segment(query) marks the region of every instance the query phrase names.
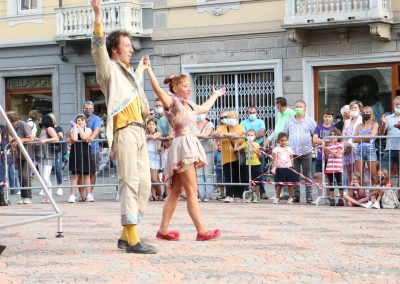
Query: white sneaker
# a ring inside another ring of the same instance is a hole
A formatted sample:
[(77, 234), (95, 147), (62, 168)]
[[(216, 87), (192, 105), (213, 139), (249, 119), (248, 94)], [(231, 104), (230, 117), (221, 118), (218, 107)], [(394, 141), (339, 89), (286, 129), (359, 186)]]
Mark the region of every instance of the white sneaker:
[(206, 197), (205, 199), (204, 197), (203, 202), (208, 202), (209, 201)]
[(24, 198), (22, 198), (16, 203), (19, 204), (23, 204), (24, 202)]
[(293, 204), (293, 198), (292, 197), (288, 197), (290, 198), (288, 199), (287, 204)]
[(75, 203), (75, 198), (76, 200), (75, 194), (74, 196), (73, 194), (69, 196), (68, 203)]
[(371, 201), (369, 201), (365, 204), (363, 204), (361, 205), (365, 208), (372, 208), (373, 204)]
[(15, 194), (17, 195), (21, 195), (21, 191), (19, 191)]
[(40, 196), (43, 196), (44, 194), (43, 188), (39, 193)]
[(273, 202), (273, 204), (279, 204), (279, 198), (275, 198)]
[(375, 201), (372, 206), (372, 208), (377, 209), (381, 209), (380, 203), (377, 201)]
[(233, 198), (229, 196), (227, 196), (224, 200), (225, 203), (229, 203), (234, 202), (234, 198)]
[(31, 198), (24, 198), (23, 200), (23, 204), (31, 204), (32, 203)]
[(58, 188), (56, 193), (58, 196), (62, 196), (63, 194), (63, 189), (62, 188)]
[(95, 201), (93, 195), (90, 193), (88, 193), (86, 197), (86, 202), (94, 202)]

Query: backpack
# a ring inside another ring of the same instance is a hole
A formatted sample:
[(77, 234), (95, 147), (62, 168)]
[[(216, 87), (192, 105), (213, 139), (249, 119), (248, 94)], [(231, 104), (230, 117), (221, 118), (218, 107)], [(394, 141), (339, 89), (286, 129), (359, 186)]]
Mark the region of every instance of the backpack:
[(400, 203), (397, 197), (395, 190), (386, 190), (383, 196), (382, 195), (381, 205), (382, 203), (382, 208), (391, 209), (400, 208)]

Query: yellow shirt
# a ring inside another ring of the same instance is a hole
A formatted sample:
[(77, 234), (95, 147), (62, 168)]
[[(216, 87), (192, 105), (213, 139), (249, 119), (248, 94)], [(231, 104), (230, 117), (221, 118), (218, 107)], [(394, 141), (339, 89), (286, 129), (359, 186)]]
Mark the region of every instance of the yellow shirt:
[(248, 156), (250, 153), (250, 165), (253, 166), (261, 165), (261, 163), (258, 156), (254, 153), (248, 150), (249, 146), (249, 143), (252, 143), (252, 146), (257, 149), (261, 147), (260, 146), (257, 142), (253, 141), (254, 142), (243, 142), (242, 145), (244, 147), (246, 155), (246, 165), (248, 165), (249, 158)]
[[(238, 161), (238, 159), (237, 152), (233, 151), (235, 142), (238, 139), (225, 138), (221, 138), (220, 142), (221, 144), (221, 159), (222, 165), (223, 165), (227, 163)], [(244, 132), (244, 128), (240, 125), (238, 124), (234, 126), (233, 132), (240, 133), (241, 133), (242, 136)], [(217, 128), (217, 132), (218, 131), (225, 133), (229, 133), (226, 125), (222, 125)]]
[[(113, 117), (114, 128), (114, 132), (115, 132), (119, 129), (125, 127), (129, 124), (133, 122), (143, 122), (143, 119), (141, 113), (140, 101), (139, 97), (136, 97), (133, 101), (120, 112)], [(104, 36), (104, 33), (102, 23), (95, 23), (94, 27), (94, 31), (95, 35), (100, 37)], [(143, 70), (135, 70), (138, 72), (143, 72)], [(131, 67), (128, 65), (129, 66), (124, 66), (127, 68)]]

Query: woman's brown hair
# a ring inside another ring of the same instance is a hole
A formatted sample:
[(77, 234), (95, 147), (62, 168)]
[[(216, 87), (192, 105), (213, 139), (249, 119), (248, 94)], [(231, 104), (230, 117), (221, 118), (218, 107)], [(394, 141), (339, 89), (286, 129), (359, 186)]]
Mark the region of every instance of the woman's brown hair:
[(185, 81), (189, 81), (189, 79), (186, 75), (180, 74), (182, 75), (173, 75), (165, 78), (164, 80), (164, 84), (168, 84), (169, 86), (169, 91), (172, 93), (174, 93), (174, 87), (178, 86), (181, 83)]

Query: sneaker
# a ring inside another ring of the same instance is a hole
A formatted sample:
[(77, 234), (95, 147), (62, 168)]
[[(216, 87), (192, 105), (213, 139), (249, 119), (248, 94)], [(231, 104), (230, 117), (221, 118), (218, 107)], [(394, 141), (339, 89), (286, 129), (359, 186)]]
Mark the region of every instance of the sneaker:
[(344, 203), (343, 199), (338, 199), (337, 204), (336, 202), (336, 206), (344, 206)]
[(300, 203), (300, 197), (298, 197), (294, 196), (293, 199), (293, 203)]
[(21, 191), (19, 191), (15, 194), (17, 195), (21, 195)]
[(24, 199), (26, 198), (22, 198), (16, 203), (19, 204), (23, 204), (24, 203)]
[(225, 203), (229, 203), (234, 202), (234, 198), (232, 197), (228, 196), (223, 200)]
[(289, 197), (287, 201), (287, 204), (293, 204), (293, 198), (291, 197)]
[(331, 198), (329, 198), (328, 201), (329, 201), (329, 205), (331, 206), (335, 206), (335, 199)]
[(68, 203), (75, 203), (76, 197), (75, 199), (75, 194), (74, 196), (73, 194), (69, 196)]
[(260, 198), (256, 196), (255, 195), (252, 201), (252, 203), (259, 203), (260, 202)]
[(251, 203), (253, 199), (253, 195), (251, 194), (246, 198), (245, 202), (247, 203)]
[(31, 198), (24, 198), (23, 200), (23, 204), (31, 204), (32, 203)]
[(39, 193), (40, 196), (43, 196), (44, 194), (43, 188)]
[(380, 202), (379, 201), (375, 201), (372, 206), (372, 208), (377, 209), (381, 209)]
[(368, 203), (363, 204), (361, 205), (365, 208), (372, 208), (373, 204), (371, 201), (366, 202)]
[(275, 198), (273, 202), (273, 204), (279, 204), (279, 198)]
[(86, 198), (86, 202), (94, 202), (95, 201), (93, 195), (90, 193), (88, 193)]
[(60, 186), (60, 188), (58, 188), (56, 193), (58, 196), (62, 196), (63, 194), (63, 190)]
[(206, 198), (205, 198), (201, 201), (206, 202), (210, 201)]

